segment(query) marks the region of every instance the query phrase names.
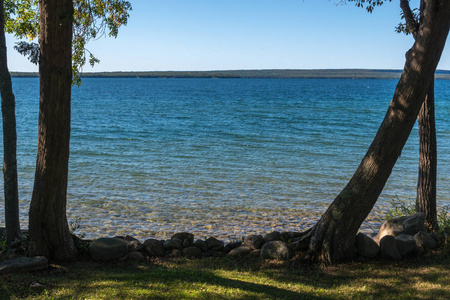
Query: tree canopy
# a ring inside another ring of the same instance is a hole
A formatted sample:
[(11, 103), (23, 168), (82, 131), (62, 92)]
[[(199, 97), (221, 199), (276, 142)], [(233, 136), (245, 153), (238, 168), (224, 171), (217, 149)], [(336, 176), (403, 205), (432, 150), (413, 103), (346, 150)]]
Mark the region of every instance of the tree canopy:
[[(117, 37), (119, 29), (122, 25), (126, 25), (129, 17), (129, 13), (132, 9), (131, 3), (126, 0), (80, 0), (73, 1), (74, 11), (73, 19), (72, 62), (73, 84), (79, 85), (81, 81), (80, 76), (81, 71), (87, 60), (92, 67), (101, 61), (85, 47), (89, 41), (94, 40), (106, 35), (113, 37)], [(39, 19), (38, 0), (5, 0), (5, 31), (12, 34), (19, 39), (24, 39), (28, 40), (17, 43), (15, 47), (20, 53), (28, 57), (31, 62), (37, 64), (39, 60), (39, 44), (31, 42), (38, 37), (39, 29)]]

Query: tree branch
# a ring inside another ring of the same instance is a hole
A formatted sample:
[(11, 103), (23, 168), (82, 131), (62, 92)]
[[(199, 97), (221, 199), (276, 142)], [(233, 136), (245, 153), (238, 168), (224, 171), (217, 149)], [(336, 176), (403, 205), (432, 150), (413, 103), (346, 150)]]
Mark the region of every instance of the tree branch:
[(419, 23), (416, 19), (413, 12), (412, 11), (409, 4), (409, 0), (400, 0), (400, 6), (403, 12), (403, 15), (406, 23), (406, 27), (409, 32), (412, 33), (412, 34), (415, 39), (419, 28)]

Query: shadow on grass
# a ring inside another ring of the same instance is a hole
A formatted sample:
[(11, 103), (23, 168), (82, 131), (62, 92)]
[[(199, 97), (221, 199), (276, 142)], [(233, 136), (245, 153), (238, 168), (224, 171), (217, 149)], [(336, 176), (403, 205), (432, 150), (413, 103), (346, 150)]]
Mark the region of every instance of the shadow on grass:
[[(105, 263), (81, 262), (72, 265), (56, 266), (49, 270), (19, 275), (2, 276), (0, 286), (0, 299), (18, 298), (41, 299), (62, 298), (73, 299), (82, 298), (105, 299), (227, 299), (310, 299), (345, 298), (403, 298), (450, 299), (450, 259), (445, 257), (435, 260), (426, 257), (400, 262), (393, 262), (381, 260), (351, 263), (328, 267), (309, 264), (301, 260), (285, 262), (273, 262), (247, 258), (243, 259), (226, 258), (220, 259), (185, 260), (166, 260), (143, 264), (124, 262)], [(43, 286), (32, 287), (37, 282)]]
[[(184, 267), (178, 263), (170, 263), (166, 265), (153, 264), (135, 265), (128, 265), (124, 263), (90, 263), (68, 266), (66, 271), (59, 268), (38, 272), (34, 272), (27, 275), (17, 275), (5, 276), (0, 289), (0, 293), (6, 297), (5, 299), (14, 298), (31, 298), (35, 299), (44, 298), (72, 298), (127, 299), (131, 298), (154, 299), (184, 299), (188, 298), (203, 299), (272, 299), (276, 298), (291, 299), (325, 299), (306, 292), (297, 292), (277, 286), (276, 281), (269, 284), (254, 281), (265, 281), (256, 275), (250, 276), (250, 279), (236, 279), (221, 275), (216, 272), (218, 266), (213, 264), (211, 269), (206, 268), (194, 269)], [(42, 286), (32, 287), (36, 282)]]

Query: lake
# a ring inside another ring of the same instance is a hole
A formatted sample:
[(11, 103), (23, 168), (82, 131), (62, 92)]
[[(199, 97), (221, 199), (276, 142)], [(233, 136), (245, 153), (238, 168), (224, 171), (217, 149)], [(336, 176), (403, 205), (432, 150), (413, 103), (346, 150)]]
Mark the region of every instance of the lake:
[[(70, 221), (81, 217), (78, 232), (90, 237), (130, 234), (140, 238), (154, 237), (163, 238), (175, 232), (188, 231), (201, 238), (213, 235), (226, 239), (235, 239), (249, 233), (263, 233), (275, 230), (304, 230), (313, 225), (352, 176), (371, 142), (384, 116), (395, 89), (396, 80), (344, 79), (191, 79), (85, 78), (80, 87), (73, 87), (71, 146), (67, 210)], [(33, 186), (37, 141), (39, 90), (37, 78), (13, 78), (18, 129), (19, 192), (22, 227), (27, 228), (28, 208)], [(384, 214), (393, 198), (415, 199), (418, 168), (418, 134), (416, 125), (370, 218), (361, 229), (370, 233), (381, 223), (378, 217)], [(436, 80), (436, 107), (438, 150), (438, 205), (450, 205), (450, 81)], [(0, 226), (4, 226), (3, 199), (0, 208)]]

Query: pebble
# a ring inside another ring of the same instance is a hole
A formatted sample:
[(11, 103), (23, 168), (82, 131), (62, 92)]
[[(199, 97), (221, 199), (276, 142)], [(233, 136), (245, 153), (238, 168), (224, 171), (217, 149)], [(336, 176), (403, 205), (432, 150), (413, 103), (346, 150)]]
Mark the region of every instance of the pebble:
[[(69, 222), (81, 217), (80, 228), (75, 231), (78, 236), (83, 235), (87, 239), (130, 234), (140, 240), (144, 240), (149, 238), (168, 239), (176, 232), (184, 231), (193, 233), (196, 239), (205, 239), (212, 236), (224, 241), (240, 240), (250, 234), (259, 234), (263, 235), (275, 231), (292, 231), (301, 232), (311, 228), (318, 220), (327, 206), (315, 206), (299, 209), (290, 208), (270, 211), (256, 209), (252, 212), (245, 207), (230, 208), (226, 211), (209, 211), (200, 207), (190, 212), (183, 212), (184, 215), (179, 216), (173, 211), (173, 207), (163, 208), (157, 206), (147, 207), (141, 211), (133, 211), (137, 209), (132, 206), (117, 207), (111, 204), (104, 207), (84, 204), (71, 207), (69, 202), (68, 209), (68, 218)], [(368, 236), (373, 237), (381, 226), (380, 218), (384, 218), (385, 213), (389, 207), (378, 205), (362, 225), (360, 231)], [(21, 215), (21, 224), (24, 229), (28, 226), (28, 211), (24, 208), (23, 221)]]

